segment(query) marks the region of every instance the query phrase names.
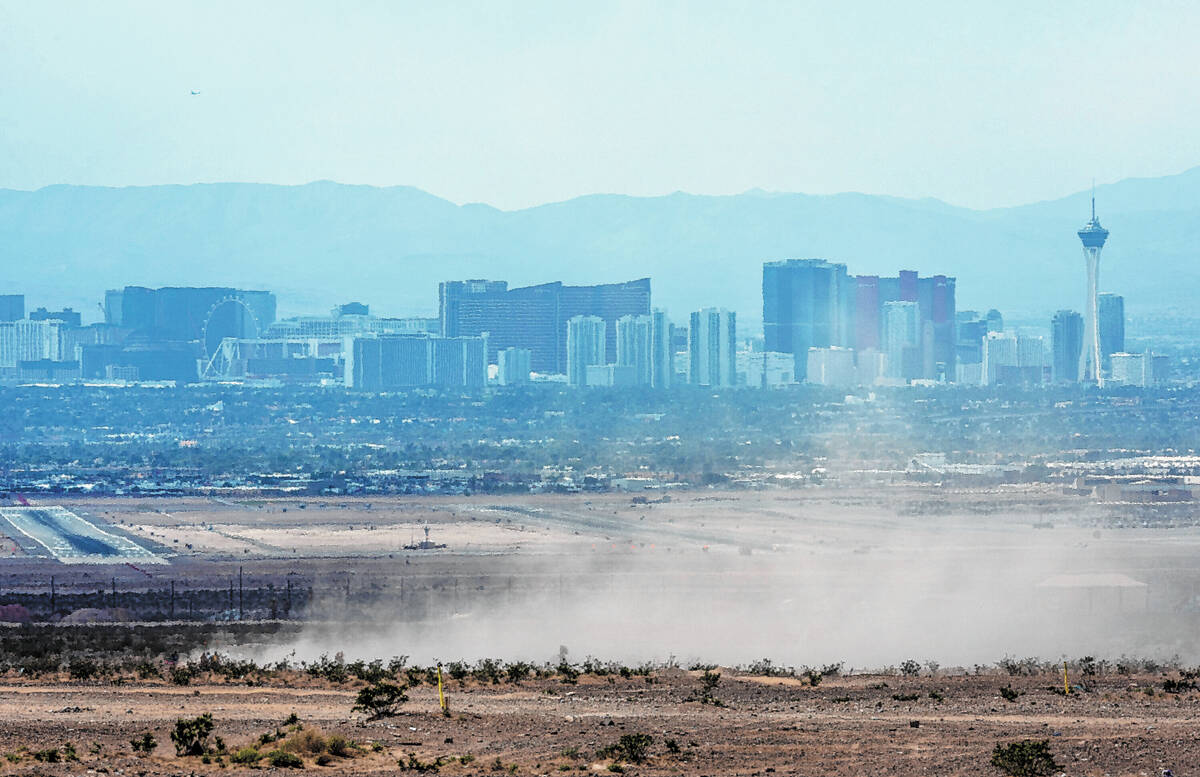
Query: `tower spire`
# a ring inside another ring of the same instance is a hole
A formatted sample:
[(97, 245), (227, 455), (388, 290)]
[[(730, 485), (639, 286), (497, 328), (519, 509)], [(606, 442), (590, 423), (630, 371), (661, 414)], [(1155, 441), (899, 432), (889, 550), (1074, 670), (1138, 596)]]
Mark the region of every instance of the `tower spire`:
[(1092, 219), (1094, 222), (1096, 217), (1095, 208), (1095, 180), (1093, 177), (1092, 186), (1091, 206), (1092, 210)]

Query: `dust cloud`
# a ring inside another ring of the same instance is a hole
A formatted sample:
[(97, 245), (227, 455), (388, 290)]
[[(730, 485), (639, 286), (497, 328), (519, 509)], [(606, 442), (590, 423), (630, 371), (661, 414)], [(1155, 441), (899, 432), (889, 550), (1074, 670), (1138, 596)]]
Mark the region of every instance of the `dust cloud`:
[(404, 593), (382, 592), (364, 608), (326, 602), (294, 643), (264, 649), (259, 658), (310, 660), (322, 654), (368, 659), (407, 655), (418, 663), (488, 658), (556, 662), (562, 646), (574, 662), (587, 656), (630, 664), (673, 660), (737, 666), (767, 657), (780, 666), (817, 666), (844, 661), (846, 668), (879, 669), (912, 659), (954, 668), (993, 663), (1005, 656), (1047, 659), (1130, 656), (1199, 658), (1188, 636), (1197, 626), (1195, 617), (1180, 614), (1179, 603), (1190, 594), (1190, 564), (1198, 539), (1192, 532), (1168, 544), (1166, 535), (1134, 531), (1101, 533), (1079, 528), (1037, 529), (1018, 521), (954, 527), (914, 520), (908, 527), (857, 526), (839, 536), (809, 536), (774, 551), (700, 550), (653, 551), (645, 544), (588, 553), (483, 559), (474, 572), (421, 580), (409, 577)]

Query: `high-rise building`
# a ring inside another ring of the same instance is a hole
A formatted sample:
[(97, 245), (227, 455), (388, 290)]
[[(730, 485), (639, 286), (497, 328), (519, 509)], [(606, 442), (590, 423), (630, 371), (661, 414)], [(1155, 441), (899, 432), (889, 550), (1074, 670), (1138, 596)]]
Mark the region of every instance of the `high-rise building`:
[(996, 309), (989, 309), (985, 317), (987, 332), (1003, 332), (1004, 328), (1003, 315)]
[(566, 329), (567, 361), (566, 361), (568, 384), (572, 386), (587, 386), (588, 366), (606, 365), (606, 328), (604, 320), (597, 316), (586, 316), (580, 315), (568, 319)]
[(497, 355), (497, 364), (498, 370), (497, 377), (499, 385), (506, 386), (527, 384), (530, 380), (532, 352), (528, 349), (510, 347), (499, 351)]
[(722, 309), (706, 308), (691, 314), (689, 332), (689, 354), (690, 384), (718, 387), (731, 387), (736, 385), (736, 313)]
[(615, 322), (624, 315), (648, 315), (650, 311), (650, 280), (645, 278), (623, 283), (575, 287), (556, 282), (528, 287), (509, 289), (504, 281), (473, 280), (443, 282), (439, 288), (439, 311), (442, 335), (447, 336), (476, 336), (485, 332), (489, 334), (489, 359), (493, 363), (499, 350), (510, 346), (531, 349), (533, 370), (542, 373), (564, 373), (567, 369), (566, 321), (574, 316), (597, 316), (606, 323), (606, 363), (614, 361), (616, 345)]
[(807, 369), (808, 351), (810, 347), (852, 346), (856, 287), (848, 277), (846, 265), (832, 263), (819, 259), (789, 260), (764, 263), (763, 268), (763, 299), (764, 351), (792, 353), (795, 361), (794, 373), (797, 380), (803, 380)]
[(1077, 382), (1079, 378), (1079, 370), (1080, 354), (1083, 342), (1083, 318), (1078, 312), (1067, 310), (1059, 310), (1052, 319), (1053, 379), (1057, 382)]
[(64, 326), (79, 328), (82, 324), (81, 314), (68, 307), (60, 311), (51, 311), (44, 307), (40, 307), (35, 310), (28, 313), (28, 319), (35, 321), (56, 320), (61, 322)]
[[(165, 287), (155, 289), (129, 286), (120, 293), (121, 310), (120, 325), (134, 331), (139, 337), (156, 342), (194, 342), (202, 345), (202, 354), (209, 357), (224, 337), (249, 338), (260, 336), (276, 319), (276, 302), (274, 293), (221, 287)], [(113, 300), (106, 293), (106, 303)], [(112, 315), (106, 311), (106, 319)]]
[(736, 353), (737, 385), (755, 388), (766, 388), (786, 385), (794, 383), (794, 368), (795, 360), (792, 354), (761, 351), (749, 351), (743, 350)]
[(807, 381), (813, 384), (846, 388), (855, 385), (857, 381), (857, 372), (854, 350), (840, 347), (812, 348), (809, 352)]
[(25, 302), (24, 295), (16, 294), (9, 295), (0, 295), (0, 322), (16, 321), (25, 318)]
[(60, 348), (62, 323), (57, 320), (32, 321), (28, 318), (9, 322), (0, 322), (0, 367), (16, 369), (22, 361), (62, 361)]
[(653, 377), (653, 319), (650, 315), (622, 316), (616, 323), (616, 365), (633, 368), (634, 380), (635, 385), (651, 385)]
[(1045, 345), (1042, 337), (1025, 335), (1014, 332), (989, 332), (984, 341), (984, 348), (981, 376), (983, 385), (1036, 385), (1045, 381)]
[(1087, 288), (1084, 313), (1084, 340), (1080, 361), (1080, 380), (1087, 382), (1095, 382), (1103, 385), (1102, 354), (1098, 328), (1098, 298), (1099, 264), (1101, 251), (1109, 234), (1101, 225), (1095, 213), (1095, 199), (1093, 195), (1091, 220), (1077, 233), (1081, 241), (1087, 272)]
[(1124, 300), (1122, 296), (1111, 293), (1099, 293), (1098, 298), (1098, 332), (1100, 344), (1100, 354), (1102, 370), (1106, 372), (1111, 369), (1110, 360), (1111, 354), (1125, 351), (1125, 323)]
[(651, 387), (662, 389), (670, 388), (675, 379), (675, 359), (674, 328), (665, 310), (657, 309), (652, 313), (651, 352), (652, 358)]
[(908, 380), (924, 377), (924, 363), (922, 351), (922, 333), (920, 309), (916, 301), (890, 301), (883, 304), (883, 350), (887, 357), (887, 377)]
[(431, 347), (432, 385), (446, 387), (478, 388), (486, 385), (487, 373), (487, 346), (486, 337), (428, 337)]
[(1017, 366), (1017, 339), (1015, 334), (1000, 332), (989, 332), (983, 341), (983, 348), (981, 376), (982, 385), (994, 385), (1002, 380), (1005, 368)]
[[(854, 279), (856, 286), (854, 313), (854, 347), (858, 350), (886, 349), (884, 344), (885, 306), (892, 302), (915, 302), (920, 313), (916, 326), (918, 351), (909, 378), (954, 380), (956, 376), (957, 341), (955, 291), (956, 279), (942, 275), (921, 278), (916, 271), (904, 270), (894, 277), (858, 276)], [(891, 369), (899, 369), (898, 365), (892, 364)]]
[(446, 338), (421, 334), (390, 334), (347, 337), (344, 349), (344, 373), (346, 387), (366, 391), (390, 391), (429, 386), (476, 388), (486, 384), (487, 364), (485, 356), (487, 347), (485, 338)]
[(1168, 357), (1147, 352), (1138, 354), (1118, 352), (1111, 355), (1112, 361), (1111, 383), (1118, 385), (1127, 385), (1145, 388), (1155, 386), (1166, 380), (1169, 367)]

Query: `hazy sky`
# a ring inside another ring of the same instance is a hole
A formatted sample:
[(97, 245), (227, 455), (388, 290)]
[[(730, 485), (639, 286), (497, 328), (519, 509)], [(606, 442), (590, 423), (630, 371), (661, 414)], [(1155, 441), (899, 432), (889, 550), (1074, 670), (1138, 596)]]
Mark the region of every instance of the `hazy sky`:
[(458, 202), (483, 201), (508, 209), (594, 192), (658, 194), (679, 190), (718, 194), (758, 188), (819, 193), (857, 191), (939, 199), (977, 207), (1015, 204), (1079, 191), (1091, 182), (1172, 173), (1200, 164), (1200, 2), (811, 2), (445, 2), (81, 2), (0, 0), (0, 187), (28, 189), (56, 183), (117, 185), (231, 180), (294, 183), (323, 179), (379, 185), (410, 184)]

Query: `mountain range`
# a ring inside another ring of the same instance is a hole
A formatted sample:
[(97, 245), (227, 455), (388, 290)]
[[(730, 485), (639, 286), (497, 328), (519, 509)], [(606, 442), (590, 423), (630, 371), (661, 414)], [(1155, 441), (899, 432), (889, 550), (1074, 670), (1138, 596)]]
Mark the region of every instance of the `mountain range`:
[[(1076, 231), (1090, 218), (1090, 191), (1018, 207), (976, 211), (939, 202), (860, 194), (814, 195), (754, 191), (722, 197), (677, 193), (653, 198), (599, 194), (511, 212), (479, 204), (457, 205), (412, 187), (370, 187), (321, 181), (299, 186), (235, 183), (110, 188), (59, 184), (34, 191), (0, 190), (0, 293), (26, 293), (28, 307), (72, 305), (95, 321), (104, 289), (129, 285), (212, 285), (270, 289), (278, 293), (280, 314), (322, 313), (338, 302), (362, 300), (380, 315), (436, 315), (438, 281), (471, 278), (505, 279), (513, 286), (558, 280), (585, 285), (651, 276), (655, 306), (666, 307), (677, 319), (702, 306), (728, 307), (749, 323), (761, 321), (761, 264), (776, 259), (818, 257), (846, 263), (852, 274), (894, 274), (901, 268), (957, 277), (958, 309), (996, 307), (1008, 314), (1048, 317), (1055, 309), (1082, 307), (1084, 266)], [(1200, 276), (1200, 167), (1175, 176), (1120, 181), (1095, 190), (1099, 217), (1111, 234), (1101, 262), (1101, 289), (1124, 294), (1129, 311), (1148, 313), (1190, 309)]]

